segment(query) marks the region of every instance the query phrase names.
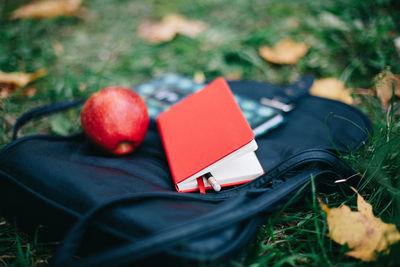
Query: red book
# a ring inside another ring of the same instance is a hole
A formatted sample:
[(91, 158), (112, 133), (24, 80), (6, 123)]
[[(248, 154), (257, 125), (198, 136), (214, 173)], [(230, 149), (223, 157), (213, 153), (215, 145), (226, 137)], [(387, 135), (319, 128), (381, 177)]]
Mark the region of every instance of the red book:
[[(185, 98), (157, 117), (157, 124), (166, 154), (173, 179), (178, 191), (186, 192), (199, 190), (197, 178), (201, 178), (205, 173), (211, 173), (222, 187), (243, 183), (251, 180), (264, 173), (254, 152), (257, 148), (253, 132), (237, 104), (227, 83), (223, 78), (218, 78), (201, 90)], [(205, 188), (212, 188), (205, 178), (204, 183)]]

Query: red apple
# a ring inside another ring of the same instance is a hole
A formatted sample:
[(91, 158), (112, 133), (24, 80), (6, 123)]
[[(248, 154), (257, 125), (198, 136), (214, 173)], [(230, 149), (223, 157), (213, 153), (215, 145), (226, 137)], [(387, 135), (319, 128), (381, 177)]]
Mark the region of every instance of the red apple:
[(143, 99), (137, 93), (129, 89), (115, 86), (105, 88), (91, 95), (84, 105), (81, 112), (81, 126), (88, 139), (104, 150), (117, 155), (125, 154), (133, 152), (145, 138), (149, 123), (149, 118), (146, 105)]

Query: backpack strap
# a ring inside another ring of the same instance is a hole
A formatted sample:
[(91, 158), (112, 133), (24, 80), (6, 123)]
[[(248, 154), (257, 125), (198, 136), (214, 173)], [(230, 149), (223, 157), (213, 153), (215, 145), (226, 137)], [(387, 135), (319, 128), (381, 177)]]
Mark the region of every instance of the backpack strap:
[(15, 141), (18, 137), (18, 132), (20, 128), (28, 122), (34, 119), (35, 119), (65, 110), (70, 108), (78, 106), (84, 103), (85, 100), (73, 100), (71, 101), (61, 102), (47, 105), (38, 107), (31, 110), (25, 113), (18, 118), (14, 126), (13, 131), (13, 135), (12, 137)]
[[(266, 190), (248, 191), (241, 193), (233, 199), (227, 201), (215, 210), (191, 221), (162, 231), (156, 235), (137, 240), (132, 240), (127, 244), (74, 262), (72, 259), (84, 236), (86, 230), (94, 219), (102, 212), (119, 206), (125, 204), (131, 204), (139, 200), (143, 200), (143, 197), (150, 198), (155, 196), (133, 196), (119, 199), (102, 205), (91, 210), (84, 215), (79, 220), (67, 235), (63, 242), (58, 249), (53, 259), (52, 266), (112, 266), (128, 264), (145, 257), (159, 252), (182, 241), (202, 235), (231, 225), (253, 216), (259, 212), (275, 205), (282, 197), (291, 193), (305, 184), (310, 177), (303, 177), (303, 179), (291, 179), (292, 183), (277, 188), (273, 191)], [(252, 201), (242, 206), (241, 203), (246, 203), (250, 194), (259, 194), (267, 191), (269, 194), (261, 194), (256, 201)], [(158, 197), (169, 198), (174, 197), (167, 194)]]
[[(199, 199), (198, 195), (182, 194), (167, 192), (154, 194), (144, 193), (113, 200), (92, 209), (80, 218), (67, 235), (63, 242), (59, 247), (52, 261), (52, 266), (96, 266), (125, 265), (139, 260), (169, 248), (183, 241), (216, 231), (253, 217), (260, 213), (271, 212), (284, 202), (289, 203), (300, 195), (308, 185), (311, 177), (316, 177), (319, 184), (332, 184), (332, 176), (340, 179), (342, 174), (346, 176), (355, 172), (331, 152), (320, 150), (321, 162), (335, 167), (335, 171), (331, 170), (308, 171), (302, 172), (282, 182), (278, 182), (272, 188), (266, 187), (250, 189), (242, 192), (222, 204), (216, 209), (211, 212), (179, 225), (161, 231), (157, 234), (149, 237), (138, 239), (131, 238), (127, 244), (75, 261), (73, 258), (90, 224), (96, 222), (96, 218), (103, 212), (118, 208), (122, 205), (129, 205), (144, 200), (157, 198), (206, 201), (222, 201)], [(306, 153), (301, 156), (300, 161), (308, 159), (310, 155)], [(324, 177), (331, 177), (328, 182)]]

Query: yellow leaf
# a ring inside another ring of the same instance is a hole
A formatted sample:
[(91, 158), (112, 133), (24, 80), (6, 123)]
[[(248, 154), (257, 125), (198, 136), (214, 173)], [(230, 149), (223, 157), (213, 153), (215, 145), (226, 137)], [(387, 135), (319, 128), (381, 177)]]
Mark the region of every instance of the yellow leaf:
[(259, 47), (259, 53), (262, 58), (269, 62), (277, 64), (296, 64), (300, 58), (304, 56), (307, 52), (309, 47), (306, 43), (295, 43), (291, 38), (287, 38), (281, 40), (272, 47), (265, 46)]
[(33, 18), (37, 19), (48, 18), (55, 18), (61, 16), (72, 16), (79, 9), (81, 5), (83, 0), (46, 0), (42, 1), (36, 1), (23, 6), (19, 8), (13, 12), (11, 18), (14, 19), (21, 18), (19, 19)]
[(204, 31), (206, 27), (205, 23), (201, 21), (188, 20), (183, 16), (175, 14), (170, 14), (165, 17), (159, 22), (149, 21), (143, 21), (139, 26), (138, 32), (139, 36), (151, 43), (155, 44), (172, 40), (176, 34), (180, 34), (188, 36), (194, 38), (200, 33)]
[(353, 98), (352, 100), (350, 89), (346, 88), (343, 81), (338, 80), (334, 78), (323, 78), (325, 79), (320, 79), (315, 81), (311, 89), (310, 90), (310, 94), (321, 97), (328, 98), (344, 102), (344, 103), (351, 104), (353, 103)]
[(9, 73), (5, 73), (0, 71), (0, 83), (13, 84), (19, 87), (23, 87), (25, 86), (29, 83), (41, 77), (45, 76), (47, 72), (45, 68), (42, 68), (37, 71), (33, 73), (23, 73), (19, 72)]
[(390, 245), (399, 241), (400, 241), (400, 234), (395, 225), (384, 223), (381, 219), (374, 216), (371, 205), (363, 199), (363, 198), (353, 187), (353, 189), (358, 195), (357, 201), (358, 211), (352, 211), (348, 206), (344, 205), (339, 208), (330, 208), (320, 200), (321, 206), (326, 215), (329, 231), (328, 236), (336, 242), (342, 245), (347, 244), (352, 250), (346, 253), (349, 256), (360, 259), (364, 261), (372, 261), (376, 259), (375, 251), (382, 252)]
[(206, 78), (204, 72), (200, 71), (196, 71), (198, 72), (195, 72), (193, 79), (195, 82), (200, 84), (205, 82), (206, 80)]
[(375, 86), (377, 95), (380, 100), (381, 100), (382, 106), (387, 107), (388, 103), (391, 101), (393, 94), (393, 89), (394, 87), (394, 92), (396, 96), (400, 97), (400, 75), (391, 75), (384, 77), (377, 82)]
[[(21, 73), (17, 72), (11, 73), (5, 73), (1, 71), (0, 72), (0, 99), (5, 98), (11, 95), (16, 89), (20, 87), (24, 87), (31, 82), (41, 77), (46, 75), (47, 72), (45, 68), (43, 68), (33, 73)], [(36, 93), (31, 90), (32, 91), (28, 92), (28, 96), (32, 96)]]

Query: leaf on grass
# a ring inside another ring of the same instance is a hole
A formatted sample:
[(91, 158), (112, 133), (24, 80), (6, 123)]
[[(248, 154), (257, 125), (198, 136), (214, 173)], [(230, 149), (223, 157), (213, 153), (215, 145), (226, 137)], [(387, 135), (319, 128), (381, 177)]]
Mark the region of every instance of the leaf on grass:
[(244, 75), (240, 72), (233, 72), (231, 73), (227, 73), (225, 76), (226, 79), (229, 80), (233, 81), (236, 80), (240, 80), (242, 77)]
[(393, 89), (396, 96), (400, 97), (400, 75), (388, 75), (378, 80), (375, 86), (376, 90), (376, 93), (378, 97), (381, 101), (383, 107), (387, 107), (388, 104), (391, 100), (393, 96)]
[(15, 92), (16, 87), (13, 85), (2, 83), (0, 81), (0, 99), (3, 99), (8, 97), (13, 94), (14, 90)]
[(389, 245), (393, 244), (400, 241), (400, 234), (395, 225), (384, 223), (381, 219), (374, 216), (371, 205), (353, 188), (353, 189), (357, 194), (357, 201), (358, 211), (352, 211), (348, 206), (344, 205), (339, 208), (330, 208), (320, 200), (321, 206), (326, 215), (329, 231), (328, 236), (336, 242), (342, 245), (347, 244), (352, 250), (346, 253), (349, 256), (360, 259), (364, 261), (372, 261), (376, 259), (375, 251), (381, 252), (387, 249)]
[(144, 21), (139, 25), (138, 32), (139, 36), (144, 39), (151, 43), (155, 44), (169, 41), (173, 39), (176, 34), (180, 34), (188, 36), (193, 38), (205, 30), (206, 26), (205, 22), (194, 20), (189, 20), (182, 15), (174, 14), (170, 14), (165, 17), (159, 22), (149, 21)]
[[(17, 89), (21, 87), (25, 87), (27, 85), (31, 82), (41, 77), (45, 76), (47, 72), (45, 68), (43, 68), (33, 73), (22, 73), (18, 72), (10, 73), (5, 73), (0, 71), (0, 99), (5, 98), (11, 95)], [(34, 94), (32, 91), (28, 92), (28, 96), (33, 96)]]
[(21, 87), (25, 86), (29, 83), (41, 77), (45, 76), (47, 72), (45, 68), (42, 68), (37, 71), (33, 73), (25, 73), (19, 72), (9, 73), (5, 73), (0, 71), (0, 82), (3, 83), (9, 84), (13, 84), (19, 87)]
[(348, 104), (352, 104), (353, 103), (353, 99), (351, 96), (351, 90), (346, 88), (344, 82), (334, 78), (326, 78), (322, 79), (316, 80), (310, 90), (310, 94), (321, 97), (328, 98), (340, 101)]
[(35, 89), (37, 88), (31, 87), (30, 87), (26, 89), (25, 92), (25, 96), (28, 96), (26, 97), (31, 98), (36, 95), (37, 90)]
[(273, 47), (263, 46), (259, 48), (259, 55), (264, 59), (269, 62), (277, 64), (296, 64), (300, 58), (306, 55), (309, 47), (306, 43), (295, 43), (291, 38), (287, 38), (279, 41)]
[(19, 8), (13, 12), (11, 18), (14, 19), (21, 19), (32, 18), (36, 19), (49, 18), (55, 18), (61, 16), (73, 16), (80, 7), (83, 1), (84, 0), (45, 0), (43, 1), (36, 1), (23, 6)]
[(206, 78), (204, 72), (200, 71), (199, 71), (195, 72), (195, 73), (193, 77), (193, 80), (197, 83), (201, 84), (205, 82), (206, 80)]

